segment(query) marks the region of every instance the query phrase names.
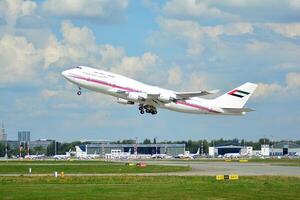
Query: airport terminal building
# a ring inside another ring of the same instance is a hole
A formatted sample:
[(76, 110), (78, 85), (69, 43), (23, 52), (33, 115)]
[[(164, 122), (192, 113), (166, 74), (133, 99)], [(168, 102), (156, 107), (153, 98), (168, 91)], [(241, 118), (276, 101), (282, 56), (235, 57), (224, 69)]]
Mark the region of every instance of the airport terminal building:
[(85, 144), (79, 145), (82, 151), (86, 151), (88, 155), (89, 154), (95, 154), (93, 153), (99, 154), (103, 156), (112, 152), (112, 150), (119, 150), (122, 152), (129, 152), (134, 155), (137, 151), (137, 154), (151, 154), (149, 155), (158, 154), (165, 154), (173, 156), (177, 156), (179, 154), (183, 154), (185, 150), (185, 144), (121, 144), (101, 143), (93, 143), (89, 144)]

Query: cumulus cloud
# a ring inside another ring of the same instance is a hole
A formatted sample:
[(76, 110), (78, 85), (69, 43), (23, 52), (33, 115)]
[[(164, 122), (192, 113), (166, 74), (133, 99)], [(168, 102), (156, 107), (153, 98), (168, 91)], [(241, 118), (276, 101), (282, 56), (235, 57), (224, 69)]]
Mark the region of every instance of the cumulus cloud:
[(254, 98), (264, 98), (264, 97), (280, 95), (282, 97), (282, 94), (284, 94), (283, 96), (289, 96), (299, 92), (300, 86), (300, 73), (290, 72), (292, 73), (288, 73), (285, 78), (285, 84), (283, 85), (281, 85), (277, 83), (265, 84), (267, 83), (259, 83), (257, 89), (253, 95)]
[(128, 5), (128, 0), (116, 0), (112, 1), (108, 0), (91, 0), (87, 1), (83, 0), (63, 0), (65, 1), (57, 0), (46, 0), (43, 4), (43, 9), (47, 14), (51, 15), (62, 16), (72, 18), (79, 18), (84, 19), (82, 18), (94, 19), (101, 22), (116, 22), (124, 19), (125, 15), (124, 13)]
[(37, 8), (37, 4), (33, 1), (27, 0), (29, 1), (19, 0), (2, 0), (4, 1), (0, 1), (0, 17), (4, 18), (6, 22), (7, 25), (13, 26), (15, 25), (18, 18), (24, 16), (33, 14), (36, 8)]
[(232, 14), (223, 11), (215, 7), (210, 7), (205, 1), (193, 0), (188, 0), (184, 1), (180, 0), (170, 0), (172, 1), (167, 1), (165, 5), (163, 7), (163, 11), (166, 16), (178, 19), (202, 19), (204, 20), (217, 19), (222, 21), (227, 20), (234, 20), (238, 19), (238, 17)]
[(266, 60), (266, 58), (270, 59), (270, 61), (279, 63), (297, 63), (299, 62), (300, 50), (300, 46), (294, 43), (288, 41), (280, 40), (272, 42), (259, 40), (252, 40), (245, 45), (246, 47), (246, 54), (247, 52), (252, 56), (256, 56), (256, 59), (260, 58)]
[(182, 83), (182, 73), (180, 68), (179, 67), (176, 67), (169, 69), (168, 74), (168, 84), (171, 85), (178, 85)]
[(142, 74), (141, 73), (145, 75), (148, 70), (149, 72), (149, 68), (155, 67), (157, 64), (158, 60), (158, 56), (152, 53), (148, 52), (146, 53), (145, 53), (140, 57), (130, 57), (126, 56), (122, 58), (121, 62), (115, 66), (114, 65), (111, 69), (112, 72), (120, 73), (120, 74), (128, 76), (134, 78), (135, 78)]
[(257, 88), (253, 95), (253, 98), (257, 98), (268, 97), (266, 96), (277, 94), (282, 92), (283, 91), (283, 87), (281, 85), (274, 83), (269, 84), (263, 83), (259, 83)]
[(286, 83), (288, 88), (300, 88), (300, 73), (290, 72), (292, 73), (288, 73), (286, 77)]
[(42, 63), (41, 53), (40, 50), (35, 48), (33, 44), (28, 42), (25, 37), (21, 37), (9, 35), (4, 35), (0, 40), (0, 61), (1, 59), (0, 66), (1, 70), (0, 77), (0, 83), (7, 83), (31, 82), (34, 80), (34, 79), (38, 70), (38, 65)]
[(267, 23), (265, 26), (278, 33), (286, 37), (287, 37), (291, 38), (300, 37), (300, 23), (289, 23), (285, 24), (281, 23)]
[(217, 42), (218, 37), (222, 35), (237, 36), (235, 35), (251, 34), (253, 31), (253, 26), (248, 23), (232, 23), (224, 25), (206, 26), (201, 25), (197, 22), (189, 20), (183, 20), (171, 19), (161, 18), (157, 21), (165, 34), (171, 36), (176, 39), (181, 39), (187, 42), (188, 47), (186, 52), (190, 55), (199, 55), (204, 51), (204, 47), (203, 42), (204, 37), (208, 37), (213, 39)]
[(60, 40), (53, 35), (50, 36), (43, 48), (36, 48), (33, 43), (28, 42), (25, 37), (19, 37), (11, 35), (6, 35), (0, 38), (0, 51), (1, 67), (4, 73), (0, 74), (0, 82), (9, 84), (12, 83), (19, 83), (24, 81), (37, 82), (39, 81), (37, 74), (41, 74), (44, 78), (53, 83), (57, 83), (58, 79), (53, 74), (53, 70), (60, 70), (82, 64), (116, 72), (135, 78), (142, 76), (144, 76), (159, 65), (159, 60), (158, 56), (150, 52), (146, 52), (140, 56), (127, 56), (123, 48), (114, 46), (107, 44), (97, 44), (93, 32), (85, 26), (81, 27), (74, 26), (70, 21), (63, 21), (61, 25), (61, 30), (63, 38)]

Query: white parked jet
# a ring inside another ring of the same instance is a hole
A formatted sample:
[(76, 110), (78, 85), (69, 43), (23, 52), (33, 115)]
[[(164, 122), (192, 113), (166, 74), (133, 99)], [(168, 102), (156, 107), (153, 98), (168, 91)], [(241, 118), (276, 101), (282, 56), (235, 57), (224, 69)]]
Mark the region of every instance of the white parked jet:
[(182, 159), (193, 159), (199, 156), (200, 154), (200, 148), (198, 148), (197, 152), (193, 154), (191, 153), (189, 152), (191, 151), (184, 151), (184, 154), (179, 154), (178, 157)]
[(244, 108), (244, 105), (256, 89), (257, 85), (249, 82), (242, 85), (237, 88), (230, 91), (221, 96), (214, 99), (204, 99), (198, 97), (216, 93), (216, 90), (212, 91), (180, 92), (165, 89), (155, 86), (148, 85), (126, 77), (109, 72), (88, 67), (83, 66), (79, 66), (72, 69), (62, 72), (62, 75), (69, 81), (75, 84), (79, 87), (78, 95), (81, 95), (81, 88), (85, 88), (93, 91), (102, 93), (117, 97), (117, 102), (123, 104), (138, 104), (141, 115), (145, 113), (157, 114), (157, 108), (163, 108), (175, 111), (187, 113), (201, 114), (236, 115), (243, 115), (253, 110), (248, 108)]

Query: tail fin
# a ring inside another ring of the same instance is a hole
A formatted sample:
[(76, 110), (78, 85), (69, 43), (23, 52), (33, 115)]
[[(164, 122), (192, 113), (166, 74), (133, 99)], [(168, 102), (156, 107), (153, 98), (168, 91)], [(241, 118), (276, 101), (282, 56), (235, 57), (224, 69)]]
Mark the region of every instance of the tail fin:
[(217, 98), (213, 100), (219, 107), (224, 108), (243, 108), (245, 104), (250, 97), (254, 92), (257, 87), (257, 84), (256, 84), (248, 82), (236, 88)]

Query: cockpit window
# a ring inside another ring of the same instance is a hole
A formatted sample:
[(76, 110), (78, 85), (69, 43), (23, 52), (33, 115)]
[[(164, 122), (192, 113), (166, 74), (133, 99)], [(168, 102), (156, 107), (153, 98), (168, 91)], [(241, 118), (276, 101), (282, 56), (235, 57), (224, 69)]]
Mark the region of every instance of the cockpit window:
[(75, 68), (82, 69), (81, 67), (77, 67)]

